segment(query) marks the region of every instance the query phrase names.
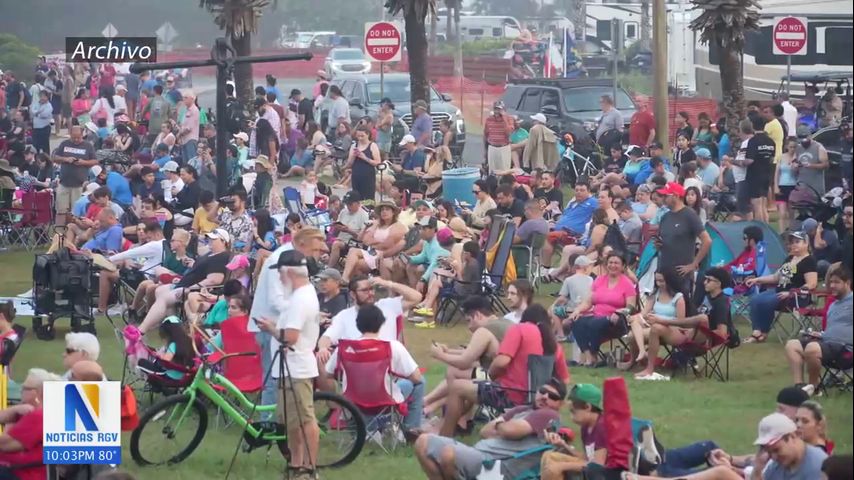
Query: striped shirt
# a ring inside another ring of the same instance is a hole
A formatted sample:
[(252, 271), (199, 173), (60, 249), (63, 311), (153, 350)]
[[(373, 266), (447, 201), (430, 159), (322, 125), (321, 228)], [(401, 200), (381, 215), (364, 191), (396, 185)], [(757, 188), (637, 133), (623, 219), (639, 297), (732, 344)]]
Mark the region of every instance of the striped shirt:
[(511, 126), (507, 117), (503, 113), (499, 116), (491, 115), (486, 119), (484, 129), (484, 136), (486, 137), (488, 145), (500, 147), (508, 145), (510, 143), (509, 136), (514, 130)]

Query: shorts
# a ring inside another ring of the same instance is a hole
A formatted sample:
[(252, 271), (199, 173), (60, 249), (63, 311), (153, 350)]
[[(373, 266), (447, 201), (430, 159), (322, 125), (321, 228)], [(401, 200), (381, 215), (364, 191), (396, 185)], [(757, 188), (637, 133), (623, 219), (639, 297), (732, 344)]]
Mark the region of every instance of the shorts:
[(71, 213), (74, 202), (82, 196), (82, 186), (76, 187), (69, 187), (59, 184), (55, 192), (55, 208), (58, 215)]
[(510, 169), (512, 165), (511, 147), (509, 144), (501, 147), (487, 145), (487, 164), (489, 173), (492, 174), (497, 171), (505, 171)]
[(789, 201), (789, 197), (791, 193), (795, 187), (794, 185), (782, 185), (778, 186), (779, 192), (775, 198), (776, 202), (786, 203)]
[[(800, 343), (804, 349), (810, 343), (816, 342), (820, 345), (822, 359), (823, 363), (828, 361), (833, 362), (844, 360), (847, 349), (845, 345), (841, 343), (835, 342), (824, 341), (820, 339), (810, 338), (801, 338)], [(842, 368), (846, 369), (851, 368), (851, 359), (848, 357), (848, 366), (843, 365)]]
[(547, 241), (551, 244), (558, 246), (563, 246), (572, 245), (577, 243), (577, 238), (567, 231), (564, 230), (550, 231), (547, 236)]
[(748, 184), (748, 192), (751, 199), (758, 199), (767, 197), (770, 186), (770, 180), (765, 177), (760, 177), (762, 178), (750, 179), (744, 182)]
[(748, 214), (752, 212), (750, 187), (746, 181), (737, 182), (735, 187), (736, 193), (736, 212), (742, 214)]
[(288, 431), (292, 431), (298, 428), (303, 424), (316, 422), (313, 402), (314, 390), (312, 379), (297, 379), (285, 378), (283, 380), (287, 397), (283, 398), (282, 394), (283, 390), (279, 387), (277, 395), (277, 414), (280, 420), (280, 423), (285, 424)]
[(515, 405), (509, 398), (506, 390), (496, 383), (488, 382), (476, 382), (477, 388), (477, 400), (478, 404), (495, 409), (504, 410), (514, 407)]
[(457, 469), (457, 478), (464, 479), (476, 479), (482, 470), (484, 461), (491, 459), (491, 456), (472, 447), (459, 442), (451, 438), (441, 436), (432, 434), (428, 434), (426, 453), (427, 457), (438, 463), (442, 455), (442, 451), (448, 447), (453, 448), (455, 461)]
[(558, 305), (554, 307), (553, 311), (555, 316), (560, 319), (566, 319), (572, 313), (571, 311), (567, 309), (565, 305)]

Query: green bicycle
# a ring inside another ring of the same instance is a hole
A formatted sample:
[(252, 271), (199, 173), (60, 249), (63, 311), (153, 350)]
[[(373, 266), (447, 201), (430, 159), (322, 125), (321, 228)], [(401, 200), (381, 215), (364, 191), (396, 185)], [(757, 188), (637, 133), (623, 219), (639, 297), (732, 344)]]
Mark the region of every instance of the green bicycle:
[[(177, 464), (189, 457), (200, 444), (208, 428), (208, 412), (204, 398), (243, 431), (243, 448), (245, 452), (275, 444), (282, 455), (288, 460), (289, 453), (284, 425), (272, 422), (254, 421), (252, 417), (268, 414), (275, 419), (277, 405), (255, 405), (230, 381), (213, 370), (215, 366), (227, 358), (249, 355), (253, 353), (237, 353), (222, 356), (215, 364), (202, 363), (190, 384), (181, 393), (168, 396), (156, 402), (144, 412), (136, 429), (132, 432), (130, 446), (132, 458), (139, 465), (164, 465)], [(366, 437), (366, 429), (363, 417), (354, 405), (337, 394), (317, 391), (314, 395), (314, 409), (321, 430), (320, 443), (316, 464), (318, 468), (340, 467), (350, 463), (361, 453)]]

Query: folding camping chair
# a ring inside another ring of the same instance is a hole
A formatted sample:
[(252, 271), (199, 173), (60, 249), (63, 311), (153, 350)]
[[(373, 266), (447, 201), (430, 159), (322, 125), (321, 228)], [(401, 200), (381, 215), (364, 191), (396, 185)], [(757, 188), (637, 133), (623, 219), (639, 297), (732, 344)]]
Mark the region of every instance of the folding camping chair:
[[(707, 327), (699, 324), (695, 330), (706, 337), (707, 341), (697, 341), (693, 339), (680, 345), (670, 346), (664, 346), (667, 352), (663, 363), (672, 367), (674, 377), (679, 370), (685, 370), (690, 366), (698, 378), (702, 375), (706, 378), (716, 378), (723, 383), (729, 380), (729, 360), (730, 350), (728, 337), (721, 336)], [(702, 363), (697, 362), (698, 358)]]
[[(812, 330), (817, 331), (821, 329), (821, 315), (815, 317), (819, 309), (813, 308), (813, 292), (803, 289), (796, 289), (791, 291), (790, 301), (778, 306), (775, 317), (772, 323), (772, 327), (780, 343), (784, 343), (788, 340), (796, 337), (803, 331), (807, 331)], [(787, 314), (789, 318), (784, 318)]]
[(319, 229), (325, 233), (332, 224), (332, 220), (328, 210), (322, 209), (314, 209), (306, 210), (303, 206), (299, 190), (293, 187), (285, 187), (283, 190), (283, 202), (287, 212), (298, 214), (305, 224)]
[[(222, 375), (236, 387), (242, 394), (247, 395), (259, 392), (262, 387), (262, 380), (265, 374), (261, 364), (261, 348), (258, 344), (253, 333), (246, 331), (246, 317), (232, 317), (220, 324), (220, 336), (222, 343), (222, 349), (214, 352), (207, 358), (209, 363), (216, 364), (222, 356), (232, 354), (249, 352), (253, 355), (239, 355), (227, 358), (222, 364)], [(221, 409), (217, 409), (217, 419), (228, 420), (227, 416), (221, 414)], [(224, 387), (214, 386), (217, 390), (222, 391)], [(223, 426), (227, 427), (228, 423)]]
[(836, 388), (841, 391), (846, 392), (850, 392), (854, 391), (854, 375), (852, 375), (852, 368), (854, 368), (854, 345), (847, 344), (840, 358), (831, 359), (822, 359), (822, 364), (823, 372), (819, 383), (818, 390), (823, 392), (828, 396), (831, 388)]
[(53, 197), (50, 191), (33, 191), (25, 193), (22, 198), (22, 205), (20, 209), (11, 208), (1, 211), (7, 225), (4, 225), (6, 244), (11, 247), (18, 245), (22, 246), (28, 251), (32, 251), (42, 245), (50, 243), (53, 218)]
[[(525, 393), (525, 404), (533, 404), (537, 390), (541, 386), (547, 383), (554, 375), (554, 367), (555, 357), (552, 355), (532, 355), (528, 355), (527, 372), (528, 389), (520, 389), (509, 387), (504, 387), (497, 384), (493, 384), (494, 388), (505, 391), (512, 391)], [(476, 421), (477, 419), (489, 421), (499, 416), (504, 413), (504, 409), (494, 405), (487, 405), (479, 404), (473, 417)], [(476, 380), (475, 384), (484, 382)]]
[(513, 255), (516, 267), (517, 276), (527, 278), (536, 292), (538, 288), (541, 275), (541, 269), (540, 252), (546, 240), (546, 235), (538, 233), (534, 233), (530, 240), (530, 245), (518, 244), (511, 245), (511, 251)]
[[(340, 340), (337, 349), (337, 370), (344, 386), (343, 396), (353, 403), (366, 418), (367, 435), (375, 441), (385, 453), (393, 452), (405, 440), (403, 436), (403, 421), (407, 408), (407, 403), (398, 403), (392, 396), (391, 364), (392, 356), (390, 342), (371, 339)], [(387, 438), (388, 448), (384, 443)]]

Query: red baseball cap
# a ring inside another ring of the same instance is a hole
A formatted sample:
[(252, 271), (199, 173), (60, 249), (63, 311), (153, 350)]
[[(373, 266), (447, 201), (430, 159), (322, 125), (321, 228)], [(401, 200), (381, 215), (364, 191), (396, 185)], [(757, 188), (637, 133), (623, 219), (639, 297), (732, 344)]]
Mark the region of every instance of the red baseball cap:
[(676, 182), (668, 182), (664, 188), (657, 190), (657, 194), (658, 193), (665, 196), (670, 195), (675, 195), (680, 197), (684, 197), (686, 192), (684, 187), (680, 184)]

